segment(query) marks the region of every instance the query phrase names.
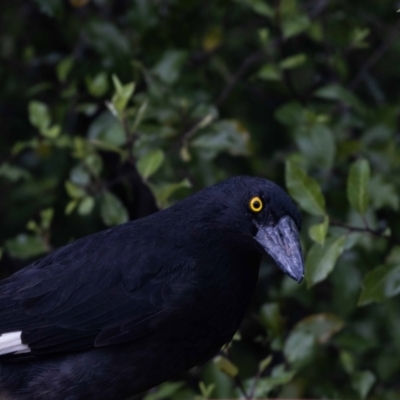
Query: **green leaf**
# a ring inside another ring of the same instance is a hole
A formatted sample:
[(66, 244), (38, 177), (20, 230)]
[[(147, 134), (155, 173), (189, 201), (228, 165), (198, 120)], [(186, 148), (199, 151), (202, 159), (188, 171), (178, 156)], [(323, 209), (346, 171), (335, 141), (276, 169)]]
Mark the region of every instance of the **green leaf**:
[(343, 252), (346, 239), (344, 235), (339, 237), (333, 237), (326, 239), (325, 244), (321, 245), (315, 242), (307, 254), (306, 261), (305, 276), (308, 288), (319, 282), (323, 281), (332, 271), (338, 258)]
[(117, 147), (121, 146), (125, 143), (126, 139), (124, 131), (120, 123), (108, 112), (104, 112), (97, 117), (91, 124), (88, 131), (88, 137), (91, 141), (95, 139), (101, 142), (105, 142), (110, 145)]
[(260, 28), (257, 32), (261, 43), (263, 46), (267, 46), (268, 43), (270, 38), (270, 31), (266, 28)]
[(236, 3), (242, 4), (250, 8), (256, 13), (260, 15), (268, 17), (273, 17), (274, 15), (274, 9), (263, 0), (235, 0)]
[(85, 196), (80, 202), (78, 208), (78, 213), (81, 215), (89, 215), (92, 211), (94, 207), (95, 203), (94, 198), (91, 196)]
[(92, 78), (87, 76), (85, 80), (87, 88), (90, 94), (94, 97), (102, 97), (107, 91), (109, 86), (108, 77), (106, 73), (104, 72), (100, 72)]
[(325, 216), (325, 200), (318, 183), (313, 179), (309, 177), (303, 169), (288, 159), (285, 164), (285, 179), (287, 188), (290, 194), (300, 205), (304, 210), (314, 215)]
[(292, 365), (296, 367), (300, 367), (308, 363), (311, 359), (315, 350), (315, 346), (316, 342), (315, 338), (313, 334), (302, 330), (298, 330), (294, 329), (290, 334), (286, 340), (284, 346), (284, 354), (288, 362)]
[(343, 103), (353, 108), (359, 112), (363, 112), (364, 108), (356, 96), (343, 87), (337, 84), (331, 84), (333, 85), (328, 85), (321, 88), (314, 92), (314, 96), (328, 100), (338, 101)]
[(306, 62), (307, 58), (305, 54), (301, 53), (302, 54), (297, 54), (284, 59), (279, 63), (279, 67), (282, 69), (293, 69), (298, 67), (302, 65)]
[(65, 213), (66, 215), (70, 215), (78, 205), (79, 203), (79, 201), (77, 200), (71, 200), (67, 205), (65, 209)]
[[(212, 393), (212, 396), (214, 399), (221, 398), (221, 399), (226, 398), (226, 399), (233, 398), (232, 384), (232, 378), (230, 377), (219, 369), (217, 367), (213, 362), (208, 362), (204, 367), (204, 373), (201, 375), (204, 376), (204, 381), (207, 386), (211, 384), (215, 384), (215, 387)], [(180, 400), (185, 400), (184, 398)]]
[(164, 153), (161, 149), (157, 149), (149, 152), (139, 159), (137, 163), (137, 168), (139, 173), (143, 178), (147, 180), (151, 176), (159, 169), (164, 161), (165, 157)]
[(395, 245), (391, 250), (386, 260), (387, 263), (395, 265), (396, 264), (400, 265), (400, 245)]
[(139, 126), (141, 122), (144, 117), (148, 104), (147, 100), (143, 102), (139, 108), (136, 113), (134, 122), (132, 126), (132, 131), (135, 132)]
[(284, 330), (284, 321), (281, 315), (279, 305), (278, 303), (267, 303), (262, 306), (260, 312), (260, 316), (261, 322), (265, 325), (267, 329), (269, 334), (273, 337), (278, 337), (283, 334)]
[(178, 50), (167, 50), (163, 55), (161, 60), (158, 63), (153, 69), (153, 72), (165, 83), (171, 85), (177, 81), (180, 75), (180, 71), (187, 59), (187, 52), (182, 51)]
[(273, 359), (273, 357), (274, 356), (270, 355), (269, 356), (265, 358), (259, 362), (258, 370), (261, 372), (264, 372), (270, 365)]
[(19, 167), (11, 165), (7, 163), (4, 163), (0, 165), (0, 176), (5, 178), (12, 182), (16, 182), (20, 180), (25, 180), (29, 179), (31, 175), (30, 176), (29, 172)]
[(81, 188), (88, 185), (91, 181), (91, 177), (89, 172), (87, 168), (83, 163), (81, 163), (71, 169), (70, 174), (70, 181), (74, 184)]
[(87, 195), (86, 194), (85, 190), (84, 190), (70, 181), (66, 181), (65, 184), (65, 188), (69, 196), (73, 199), (78, 199), (82, 198)]
[(209, 399), (216, 386), (214, 383), (207, 385), (202, 381), (200, 381), (199, 386), (200, 391), (204, 399)]
[(278, 121), (283, 124), (293, 127), (304, 124), (305, 120), (304, 115), (304, 110), (302, 106), (297, 102), (288, 102), (281, 107), (275, 112), (275, 116)]
[(54, 209), (52, 208), (48, 208), (43, 210), (40, 212), (41, 221), (40, 224), (41, 228), (45, 230), (49, 229), (49, 228), (54, 216)]
[(58, 137), (60, 135), (61, 131), (61, 127), (58, 125), (53, 125), (53, 126), (49, 128), (43, 129), (40, 131), (41, 135), (45, 137), (50, 139), (54, 139)]
[(26, 229), (37, 234), (40, 234), (40, 229), (38, 225), (35, 220), (31, 220), (27, 222)]
[(101, 200), (100, 209), (101, 216), (104, 223), (108, 226), (116, 225), (121, 224), (127, 222), (129, 218), (128, 213), (126, 209), (122, 203), (115, 195), (108, 191), (106, 191), (103, 195)]
[(317, 42), (322, 42), (324, 38), (324, 34), (321, 21), (319, 20), (313, 20), (307, 30), (307, 34), (308, 34), (310, 38)]
[(210, 160), (214, 158), (219, 154), (225, 152), (233, 156), (248, 155), (248, 150), (247, 145), (249, 138), (247, 130), (242, 129), (241, 125), (235, 121), (230, 121), (222, 120), (213, 124), (206, 130), (205, 130), (191, 142), (191, 147), (195, 148), (201, 151), (201, 154), (205, 159)]
[(304, 15), (296, 13), (288, 16), (284, 18), (282, 25), (282, 32), (284, 37), (287, 38), (295, 36), (307, 30), (310, 25), (310, 21), (308, 17)]
[(229, 376), (233, 378), (238, 375), (239, 370), (238, 369), (236, 365), (232, 363), (229, 359), (223, 356), (218, 356), (213, 359), (214, 363), (219, 370), (223, 372)]
[(58, 79), (61, 83), (64, 83), (67, 79), (70, 72), (72, 68), (74, 63), (74, 59), (71, 57), (67, 57), (65, 58), (59, 62), (56, 68), (57, 75)]
[(88, 155), (87, 155), (84, 160), (86, 166), (94, 176), (99, 176), (103, 168), (103, 162), (101, 157), (96, 153), (92, 153)]
[[(269, 394), (273, 390), (292, 381), (296, 373), (295, 371), (286, 370), (284, 364), (280, 364), (274, 367), (269, 377), (260, 378), (256, 385), (256, 389), (254, 394), (254, 398), (266, 398)], [(253, 387), (254, 383), (254, 378), (249, 382)]]
[(121, 82), (118, 77), (114, 73), (112, 76), (112, 80), (114, 87), (115, 90), (117, 94), (123, 94), (124, 90), (124, 88)]
[(34, 0), (34, 2), (38, 5), (41, 12), (51, 17), (57, 16), (62, 11), (63, 7), (63, 1), (61, 0)]
[[(331, 169), (334, 161), (336, 149), (336, 145), (334, 137), (334, 134), (330, 128), (325, 125), (317, 123), (310, 127), (308, 123), (302, 123), (294, 128), (295, 140), (301, 152), (304, 154), (307, 165), (319, 168)], [(312, 117), (318, 118), (316, 115)]]
[(399, 211), (399, 195), (397, 192), (396, 186), (390, 181), (390, 177), (386, 177), (386, 181), (383, 176), (374, 174), (371, 178), (369, 185), (369, 195), (371, 203), (374, 209), (379, 209), (385, 207), (389, 207), (395, 211)]
[(35, 257), (43, 254), (48, 252), (48, 248), (40, 237), (35, 235), (20, 234), (12, 239), (7, 240), (5, 243), (5, 248), (11, 257), (23, 259)]
[(341, 364), (342, 364), (345, 371), (349, 374), (353, 374), (355, 369), (355, 359), (353, 355), (349, 352), (344, 350), (340, 352), (340, 358)]
[(49, 128), (51, 121), (50, 113), (46, 104), (36, 101), (30, 101), (28, 105), (28, 109), (29, 119), (30, 123), (41, 132)]
[(123, 85), (122, 84), (119, 79), (116, 75), (112, 75), (112, 78), (115, 89), (115, 93), (112, 98), (111, 102), (114, 107), (118, 112), (120, 114), (125, 110), (128, 103), (134, 92), (135, 88), (135, 83), (133, 82)]
[(184, 382), (165, 382), (156, 388), (156, 390), (149, 393), (142, 399), (144, 400), (156, 400), (169, 399), (184, 386)]
[(368, 43), (364, 41), (370, 33), (370, 29), (369, 28), (365, 28), (355, 27), (352, 33), (351, 44), (352, 47), (357, 48), (364, 48), (368, 47)]
[(293, 328), (284, 345), (284, 354), (289, 363), (296, 367), (300, 367), (310, 362), (318, 345), (322, 345), (328, 342), (331, 338), (334, 335), (344, 328), (344, 321), (340, 318), (333, 314), (325, 313), (321, 313), (319, 314), (315, 314), (303, 319)]
[(178, 183), (174, 183), (164, 184), (159, 185), (149, 184), (154, 194), (159, 205), (162, 207), (166, 206), (168, 200), (173, 193), (180, 189), (185, 188), (190, 188), (191, 184), (187, 178)]
[(389, 265), (383, 265), (376, 268), (366, 274), (362, 283), (362, 289), (360, 297), (358, 301), (358, 305), (361, 306), (374, 302), (381, 302), (387, 298), (393, 297), (400, 293), (400, 264)]
[(121, 149), (107, 142), (95, 139), (94, 140), (90, 140), (90, 144), (94, 146), (99, 150), (109, 151), (110, 152), (114, 152), (119, 154), (122, 160), (126, 160), (127, 159), (129, 155), (127, 151)]
[(319, 224), (314, 225), (309, 227), (309, 235), (311, 239), (315, 242), (321, 244), (319, 245), (324, 245), (326, 235), (328, 230), (329, 224), (329, 217), (325, 215), (323, 222)]
[(76, 106), (77, 113), (78, 112), (82, 113), (85, 115), (89, 117), (93, 116), (98, 110), (98, 105), (94, 103), (82, 103)]
[(50, 82), (42, 82), (35, 85), (34, 85), (27, 90), (26, 95), (27, 98), (31, 98), (34, 97), (43, 92), (52, 89), (54, 86), (54, 84)]
[(356, 161), (351, 165), (347, 182), (347, 196), (350, 203), (353, 208), (358, 212), (363, 215), (364, 215), (367, 210), (369, 202), (369, 190), (370, 168), (368, 161), (364, 159), (361, 159)]
[(261, 0), (244, 0), (251, 6), (252, 10), (258, 14), (269, 17), (272, 17), (274, 14), (273, 8), (267, 4), (266, 3), (265, 1)]
[(281, 73), (279, 69), (275, 64), (269, 63), (264, 65), (263, 65), (257, 73), (257, 77), (263, 80), (279, 81), (281, 78)]
[(93, 20), (85, 23), (82, 27), (82, 32), (88, 45), (93, 47), (96, 51), (102, 55), (104, 60), (112, 65), (122, 58), (129, 57), (130, 47), (129, 41), (126, 35), (120, 31), (116, 24), (109, 22), (107, 22), (103, 19), (93, 19)]
[(17, 141), (13, 146), (11, 150), (11, 154), (14, 155), (16, 155), (22, 152), (23, 150), (28, 149), (34, 149), (38, 148), (39, 144), (39, 140), (36, 138), (35, 138), (28, 141)]
[(365, 399), (376, 381), (376, 379), (375, 375), (371, 372), (367, 370), (365, 371), (355, 373), (353, 377), (352, 378), (352, 385), (355, 391), (359, 394), (361, 399)]
[(336, 315), (329, 313), (320, 313), (318, 314), (311, 315), (303, 319), (297, 324), (295, 328), (297, 331), (301, 331), (311, 333), (314, 337), (317, 343), (321, 345), (326, 344), (331, 338), (334, 335), (342, 330), (344, 326), (344, 321)]

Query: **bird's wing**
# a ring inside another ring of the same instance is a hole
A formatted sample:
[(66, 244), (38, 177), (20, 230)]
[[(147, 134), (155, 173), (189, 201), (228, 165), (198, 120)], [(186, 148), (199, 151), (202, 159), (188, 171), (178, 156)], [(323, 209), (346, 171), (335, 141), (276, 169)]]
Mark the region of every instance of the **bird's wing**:
[(174, 311), (173, 304), (189, 291), (191, 280), (192, 261), (183, 257), (172, 257), (170, 247), (158, 239), (154, 244), (145, 236), (135, 240), (127, 225), (81, 239), (55, 252), (22, 270), (0, 283), (0, 354), (60, 352), (127, 342), (147, 334), (150, 329), (154, 329)]

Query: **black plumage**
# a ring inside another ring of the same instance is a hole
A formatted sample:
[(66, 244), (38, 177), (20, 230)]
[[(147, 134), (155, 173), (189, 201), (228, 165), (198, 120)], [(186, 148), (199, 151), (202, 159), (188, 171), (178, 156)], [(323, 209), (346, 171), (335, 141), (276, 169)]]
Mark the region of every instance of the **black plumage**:
[(95, 399), (99, 400), (120, 399), (147, 389), (211, 358), (225, 343), (229, 342), (241, 323), (255, 286), (262, 254), (268, 252), (285, 273), (299, 281), (303, 278), (303, 265), (298, 233), (301, 223), (299, 213), (286, 193), (272, 182), (260, 178), (236, 177), (201, 191), (165, 210), (75, 241), (23, 269), (0, 283), (0, 394), (11, 400), (40, 399), (65, 400)]

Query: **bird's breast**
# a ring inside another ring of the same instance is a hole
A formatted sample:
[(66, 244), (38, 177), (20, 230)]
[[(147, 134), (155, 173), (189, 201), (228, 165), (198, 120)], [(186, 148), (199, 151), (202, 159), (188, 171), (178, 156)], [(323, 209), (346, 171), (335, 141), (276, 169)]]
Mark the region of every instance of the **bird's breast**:
[(186, 304), (182, 306), (174, 326), (170, 325), (167, 331), (171, 334), (168, 340), (174, 342), (187, 349), (190, 360), (188, 364), (196, 364), (209, 358), (225, 344), (229, 342), (240, 326), (245, 314), (256, 285), (260, 260), (260, 256), (251, 256), (244, 259), (214, 259), (213, 262), (206, 260), (196, 266), (196, 284), (186, 300)]

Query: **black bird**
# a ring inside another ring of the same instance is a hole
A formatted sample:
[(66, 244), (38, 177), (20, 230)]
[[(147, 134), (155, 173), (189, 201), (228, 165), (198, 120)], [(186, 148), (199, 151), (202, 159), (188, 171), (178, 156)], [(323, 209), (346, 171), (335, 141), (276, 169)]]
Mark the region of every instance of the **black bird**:
[(263, 178), (236, 177), (205, 189), (163, 211), (83, 238), (56, 251), (0, 282), (0, 397), (9, 400), (118, 400), (150, 388), (193, 366), (207, 361), (226, 343), (230, 341), (242, 321), (255, 286), (262, 254), (268, 253), (283, 271), (298, 282), (303, 278), (303, 262), (298, 232), (301, 225), (300, 214), (287, 194), (275, 184)]

